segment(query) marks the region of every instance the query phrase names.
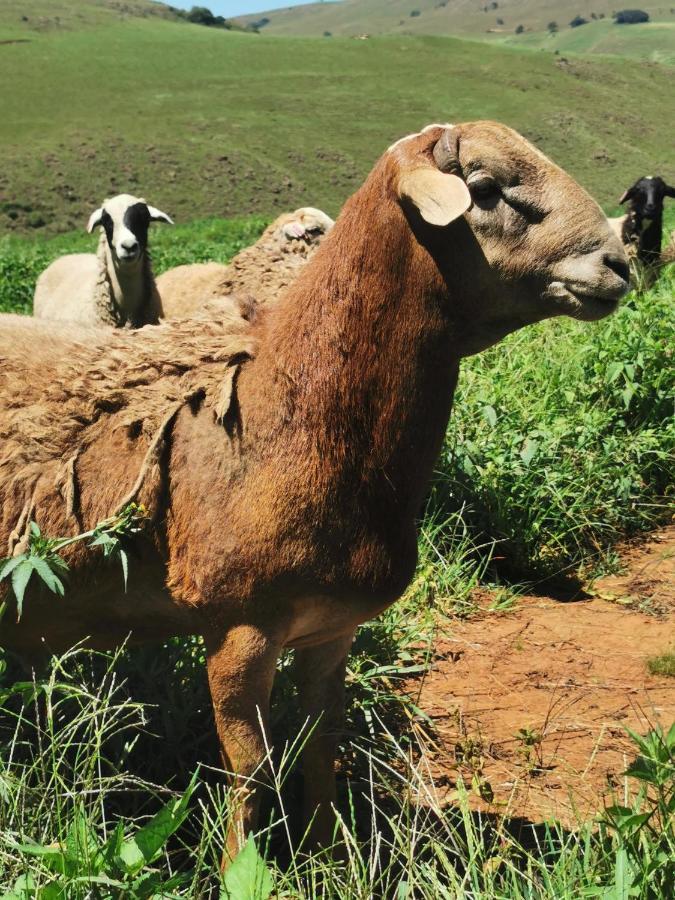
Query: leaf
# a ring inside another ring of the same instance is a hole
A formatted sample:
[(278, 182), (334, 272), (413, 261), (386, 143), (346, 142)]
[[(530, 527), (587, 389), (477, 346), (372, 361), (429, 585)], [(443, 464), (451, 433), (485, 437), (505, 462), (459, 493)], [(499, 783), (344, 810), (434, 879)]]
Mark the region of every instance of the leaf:
[(274, 889), (274, 880), (271, 873), (264, 860), (259, 854), (252, 834), (250, 834), (244, 847), (239, 853), (225, 873), (223, 881), (224, 891), (221, 895), (221, 900), (268, 900)]
[(117, 855), (125, 872), (132, 875), (140, 871), (146, 862), (144, 855), (139, 848), (134, 837), (124, 840), (119, 849)]
[(75, 865), (77, 872), (85, 872), (93, 874), (92, 870), (98, 871), (102, 862), (100, 845), (95, 832), (82, 809), (78, 808), (75, 812), (73, 820), (65, 839), (65, 857), (67, 861)]
[(143, 863), (149, 863), (153, 861), (168, 839), (180, 826), (187, 816), (189, 811), (188, 806), (196, 785), (196, 774), (192, 779), (183, 796), (178, 800), (172, 800), (168, 803), (144, 826), (136, 833), (134, 837), (124, 844), (125, 848), (129, 845), (125, 852), (130, 861), (134, 856), (134, 849), (131, 840), (142, 856), (142, 862), (133, 864), (137, 867), (129, 871), (135, 872), (139, 871)]
[(607, 368), (607, 372), (606, 377), (609, 384), (616, 381), (621, 374), (623, 370), (624, 366), (623, 362), (615, 362), (617, 361), (611, 363)]
[(124, 550), (120, 548), (119, 554), (123, 572), (124, 586), (125, 592), (127, 591), (128, 579), (128, 558), (127, 554)]
[(20, 563), (12, 572), (12, 586), (15, 596), (17, 604), (17, 622), (21, 617), (25, 590), (33, 572), (33, 566), (29, 559), (25, 558)]
[(54, 593), (61, 596), (64, 596), (64, 587), (62, 582), (58, 576), (54, 573), (50, 566), (45, 560), (38, 557), (31, 557), (31, 562), (35, 571), (49, 589)]
[(520, 452), (521, 459), (524, 465), (528, 466), (536, 454), (539, 445), (537, 441), (530, 438), (527, 438)]
[(495, 427), (497, 423), (497, 415), (494, 407), (490, 405), (483, 406), (483, 415), (485, 419), (491, 427)]
[(21, 555), (5, 561), (4, 564), (0, 570), (0, 580), (5, 579), (20, 563), (26, 559), (26, 554)]

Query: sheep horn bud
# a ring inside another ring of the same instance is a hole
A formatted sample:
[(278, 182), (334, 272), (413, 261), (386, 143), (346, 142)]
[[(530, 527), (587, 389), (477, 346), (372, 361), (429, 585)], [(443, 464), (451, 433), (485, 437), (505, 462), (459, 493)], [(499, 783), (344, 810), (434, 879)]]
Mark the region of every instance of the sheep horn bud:
[(459, 143), (459, 132), (455, 129), (445, 129), (435, 146), (433, 152), (434, 159), (439, 169), (444, 172), (451, 172), (460, 173), (461, 169), (458, 157)]

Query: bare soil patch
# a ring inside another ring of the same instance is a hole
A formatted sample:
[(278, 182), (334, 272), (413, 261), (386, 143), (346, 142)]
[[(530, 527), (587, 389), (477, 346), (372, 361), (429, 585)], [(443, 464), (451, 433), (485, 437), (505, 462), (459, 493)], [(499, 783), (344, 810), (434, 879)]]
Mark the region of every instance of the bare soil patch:
[(651, 535), (648, 541), (628, 546), (623, 554), (625, 574), (600, 580), (591, 588), (592, 598), (568, 603), (541, 596), (522, 597), (513, 611), (483, 614), (468, 622), (450, 622), (437, 644), (433, 668), (416, 689), (418, 706), (434, 720), (430, 769), (443, 799), (453, 803), (458, 773), (474, 785), (474, 805), (537, 821), (556, 818), (568, 827), (599, 812), (611, 789), (621, 789), (621, 775), (634, 751), (624, 727), (643, 732), (659, 722), (666, 730), (675, 719), (675, 679), (648, 674), (647, 659), (675, 648), (675, 526)]

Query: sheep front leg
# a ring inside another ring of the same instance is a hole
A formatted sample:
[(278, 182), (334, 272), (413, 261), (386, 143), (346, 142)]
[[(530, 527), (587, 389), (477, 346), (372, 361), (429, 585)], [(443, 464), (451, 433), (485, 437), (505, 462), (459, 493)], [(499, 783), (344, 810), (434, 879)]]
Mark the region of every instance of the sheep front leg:
[(265, 744), (263, 731), (268, 732), (270, 695), (281, 645), (258, 629), (248, 625), (240, 625), (230, 629), (217, 640), (206, 638), (208, 680), (224, 766), (233, 779), (235, 810), (226, 838), (223, 866), (227, 865), (243, 846), (250, 832), (256, 828), (259, 804), (259, 793), (254, 784), (262, 776), (258, 771), (265, 760)]
[(330, 642), (297, 651), (295, 665), (296, 681), (303, 718), (308, 720), (312, 731), (303, 750), (303, 810), (305, 825), (310, 825), (309, 840), (311, 846), (329, 846), (333, 838), (335, 823), (334, 807), (336, 800), (335, 759), (337, 744), (343, 723), (346, 661), (354, 636), (353, 631)]

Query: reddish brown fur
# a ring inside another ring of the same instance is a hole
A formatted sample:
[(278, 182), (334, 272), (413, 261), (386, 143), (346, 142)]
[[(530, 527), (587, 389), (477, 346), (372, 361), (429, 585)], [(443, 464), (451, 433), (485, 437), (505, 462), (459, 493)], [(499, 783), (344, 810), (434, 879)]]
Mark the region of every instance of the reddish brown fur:
[[(227, 846), (232, 853), (256, 820), (256, 799), (244, 785), (264, 755), (257, 708), (265, 724), (276, 661), (283, 647), (297, 647), (301, 702), (308, 718), (324, 717), (305, 753), (306, 811), (320, 807), (312, 832), (318, 841), (330, 837), (334, 743), (339, 720), (345, 658), (356, 626), (393, 602), (409, 583), (416, 561), (415, 523), (448, 420), (460, 360), (522, 325), (565, 312), (592, 319), (610, 312), (625, 289), (625, 257), (598, 207), (569, 177), (509, 129), (491, 122), (457, 126), (460, 164), (468, 180), (478, 161), (507, 186), (519, 178), (518, 211), (506, 200), (488, 208), (480, 204), (446, 228), (430, 227), (399, 193), (400, 173), (435, 165), (432, 152), (444, 130), (436, 127), (397, 145), (382, 158), (297, 282), (255, 322), (248, 346), (223, 327), (226, 363), (205, 363), (194, 323), (183, 322), (126, 335), (54, 334), (46, 323), (6, 319), (1, 330), (0, 363), (3, 376), (0, 435), (13, 441), (0, 472), (3, 542), (7, 542), (34, 483), (23, 475), (36, 459), (38, 491), (34, 518), (52, 534), (72, 531), (55, 479), (70, 456), (82, 449), (75, 466), (82, 524), (89, 526), (113, 511), (134, 479), (150, 438), (130, 443), (123, 424), (151, 409), (148, 437), (181, 397), (189, 395), (167, 427), (166, 448), (148, 487), (154, 519), (130, 574), (130, 595), (120, 593), (120, 574), (94, 562), (90, 553), (74, 558), (71, 585), (65, 599), (31, 593), (21, 625), (3, 623), (4, 644), (30, 653), (38, 649), (41, 637), (58, 650), (90, 633), (97, 646), (117, 641), (128, 628), (140, 639), (194, 631), (205, 636), (214, 709), (226, 765), (240, 776), (241, 809)], [(234, 402), (223, 425), (213, 416), (214, 396), (235, 351), (252, 355), (239, 369)], [(81, 428), (73, 419), (91, 389), (106, 409), (105, 422)], [(170, 368), (175, 344), (194, 356), (185, 385), (174, 375), (156, 381), (154, 369)], [(125, 371), (124, 354), (134, 351), (138, 385)], [(562, 271), (578, 292), (574, 299), (557, 288)], [(34, 409), (45, 423), (35, 444)], [(118, 409), (104, 401), (117, 396)], [(26, 482), (17, 494), (17, 475)]]

